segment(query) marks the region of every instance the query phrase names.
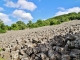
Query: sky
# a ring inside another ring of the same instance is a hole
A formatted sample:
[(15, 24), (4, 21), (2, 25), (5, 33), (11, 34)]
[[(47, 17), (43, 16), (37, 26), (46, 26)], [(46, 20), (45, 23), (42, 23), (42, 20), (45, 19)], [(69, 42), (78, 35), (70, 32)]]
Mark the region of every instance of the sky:
[(26, 23), (30, 20), (32, 20), (32, 22), (35, 22), (39, 19), (45, 20), (52, 17), (61, 15), (66, 14), (73, 12), (77, 12), (76, 13), (80, 12), (80, 0), (0, 0), (0, 19), (7, 25), (11, 25), (11, 24), (16, 22), (16, 21), (20, 20)]

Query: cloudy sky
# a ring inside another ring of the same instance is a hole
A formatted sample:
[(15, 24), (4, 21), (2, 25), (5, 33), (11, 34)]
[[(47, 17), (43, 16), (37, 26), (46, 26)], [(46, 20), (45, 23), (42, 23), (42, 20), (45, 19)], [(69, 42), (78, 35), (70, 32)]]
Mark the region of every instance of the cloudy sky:
[(26, 23), (30, 20), (33, 20), (31, 21), (35, 22), (39, 19), (45, 19), (56, 16), (64, 14), (67, 14), (73, 12), (80, 12), (80, 0), (0, 0), (0, 19), (3, 20), (4, 23), (9, 25), (16, 22), (16, 21), (21, 20)]

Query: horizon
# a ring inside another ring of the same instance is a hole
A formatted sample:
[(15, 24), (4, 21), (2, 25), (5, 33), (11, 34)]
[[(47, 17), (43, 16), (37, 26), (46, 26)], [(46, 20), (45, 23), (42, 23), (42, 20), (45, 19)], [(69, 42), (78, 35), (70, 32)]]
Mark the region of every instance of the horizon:
[(60, 1), (56, 0), (52, 1), (54, 0), (15, 0), (17, 1), (11, 0), (0, 0), (0, 19), (7, 25), (11, 25), (13, 23), (18, 22), (16, 21), (20, 20), (26, 23), (30, 20), (32, 20), (32, 22), (35, 22), (39, 19), (45, 20), (52, 17), (61, 15), (66, 14), (73, 12), (77, 12), (76, 13), (80, 12), (80, 3), (79, 5), (80, 0), (64, 0), (66, 1), (62, 0)]

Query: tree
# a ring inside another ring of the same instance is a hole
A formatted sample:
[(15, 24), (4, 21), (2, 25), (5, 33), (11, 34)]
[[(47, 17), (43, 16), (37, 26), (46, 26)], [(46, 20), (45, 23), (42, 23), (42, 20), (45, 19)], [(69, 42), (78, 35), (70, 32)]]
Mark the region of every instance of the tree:
[(1, 19), (0, 20), (0, 33), (5, 33), (6, 31), (6, 27)]
[(19, 28), (17, 24), (12, 24), (11, 27), (12, 30), (19, 30)]
[(69, 20), (73, 20), (77, 19), (77, 13), (75, 12), (71, 12), (73, 13), (69, 13), (68, 16), (69, 16)]
[(40, 19), (39, 20), (38, 19), (36, 23), (38, 24), (39, 28), (40, 27), (44, 26), (44, 22)]
[(76, 20), (80, 20), (80, 12), (76, 13), (77, 12), (73, 12), (71, 13), (62, 15), (53, 17), (51, 18), (45, 19), (47, 20), (42, 20), (40, 19), (33, 23), (31, 20), (27, 22), (29, 23), (26, 24), (22, 21), (18, 21), (14, 24), (10, 25), (12, 26), (5, 25), (1, 19), (0, 20), (0, 33), (3, 33), (7, 31), (8, 30), (12, 30), (10, 29), (15, 30), (22, 30), (28, 27), (29, 28), (35, 28), (49, 25), (53, 25), (60, 24), (60, 23), (68, 21), (78, 19)]
[(44, 21), (46, 20), (43, 21), (43, 26), (45, 26), (50, 25), (50, 21), (48, 20)]
[(58, 20), (54, 19), (53, 19), (51, 20), (50, 21), (50, 25), (54, 25), (58, 24)]
[(33, 24), (31, 20), (30, 21), (29, 20), (27, 24), (28, 28), (30, 28), (34, 25)]
[(21, 30), (22, 30), (26, 28), (26, 24), (25, 23), (21, 21), (17, 21), (16, 23), (18, 26), (20, 31)]

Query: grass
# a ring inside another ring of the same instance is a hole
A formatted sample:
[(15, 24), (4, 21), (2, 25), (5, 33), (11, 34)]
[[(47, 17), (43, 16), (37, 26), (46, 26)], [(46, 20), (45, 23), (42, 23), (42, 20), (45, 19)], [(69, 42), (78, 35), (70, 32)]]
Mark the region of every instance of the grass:
[[(4, 59), (0, 57), (0, 60), (4, 60)], [(2, 48), (0, 48), (0, 53), (2, 50)]]
[(4, 60), (4, 59), (0, 57), (0, 60)]
[(0, 53), (2, 50), (2, 48), (0, 48)]

